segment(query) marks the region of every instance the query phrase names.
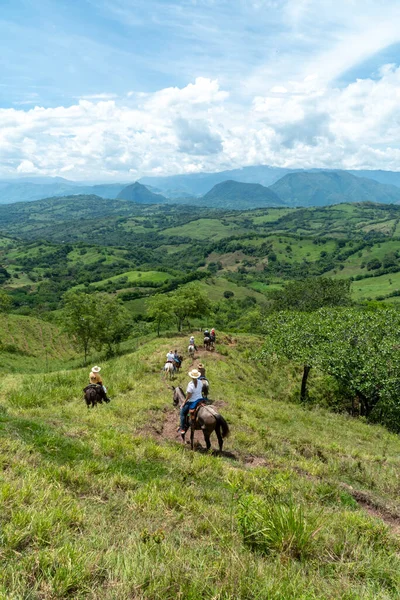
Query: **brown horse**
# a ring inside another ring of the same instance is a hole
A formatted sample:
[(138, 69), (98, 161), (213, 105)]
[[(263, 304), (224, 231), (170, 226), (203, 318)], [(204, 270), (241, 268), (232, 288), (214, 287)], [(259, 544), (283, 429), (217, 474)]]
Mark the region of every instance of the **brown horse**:
[(84, 397), (87, 407), (90, 408), (90, 406), (93, 408), (98, 404), (105, 402), (109, 402), (109, 400), (101, 385), (95, 384), (90, 384), (84, 388)]
[[(220, 451), (222, 451), (224, 438), (228, 437), (229, 433), (229, 426), (223, 417), (211, 406), (201, 405), (197, 412), (195, 423), (191, 422), (191, 435), (190, 439), (192, 451), (194, 448), (194, 431), (202, 429), (207, 450), (211, 449), (210, 435), (215, 430), (217, 437)], [(173, 404), (181, 408), (185, 403), (186, 397), (181, 387), (172, 387), (173, 393)], [(183, 442), (186, 434), (182, 434), (182, 435)]]

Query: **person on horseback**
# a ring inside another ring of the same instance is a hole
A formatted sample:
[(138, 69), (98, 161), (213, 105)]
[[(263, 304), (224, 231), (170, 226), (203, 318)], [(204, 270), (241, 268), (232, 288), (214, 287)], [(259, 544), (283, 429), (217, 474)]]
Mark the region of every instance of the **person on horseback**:
[(174, 355), (174, 359), (176, 363), (176, 367), (179, 369), (181, 366), (181, 359), (179, 355), (178, 354), (177, 350), (175, 348)]
[(200, 375), (198, 379), (202, 384), (202, 394), (205, 401), (207, 401), (208, 400), (209, 382), (205, 374), (205, 366), (201, 363), (199, 363), (197, 367), (197, 368), (200, 373)]
[(207, 328), (204, 332), (204, 336), (206, 339), (206, 337), (210, 338), (210, 333), (208, 329)]
[(210, 338), (213, 343), (215, 343), (215, 330), (216, 329), (212, 328), (210, 334)]
[(194, 348), (196, 352), (198, 349), (195, 343), (195, 339), (193, 335), (190, 337), (189, 344), (190, 346), (191, 344)]
[(99, 386), (100, 390), (101, 390), (100, 394), (104, 400), (107, 404), (111, 399), (107, 395), (107, 388), (104, 386), (102, 378), (99, 373), (100, 373), (101, 369), (99, 366), (94, 366), (89, 374), (89, 378), (90, 384), (86, 387), (95, 386)]
[(173, 351), (174, 350), (170, 350), (167, 354), (167, 356), (166, 354), (167, 362), (171, 362), (175, 367), (176, 362), (175, 359), (175, 355)]
[(187, 430), (187, 426), (186, 421), (189, 410), (195, 409), (199, 403), (203, 401), (202, 388), (202, 383), (198, 379), (201, 375), (200, 371), (196, 369), (192, 369), (188, 374), (191, 379), (187, 387), (186, 394), (186, 400), (180, 411), (180, 426), (178, 431), (181, 435), (185, 434)]

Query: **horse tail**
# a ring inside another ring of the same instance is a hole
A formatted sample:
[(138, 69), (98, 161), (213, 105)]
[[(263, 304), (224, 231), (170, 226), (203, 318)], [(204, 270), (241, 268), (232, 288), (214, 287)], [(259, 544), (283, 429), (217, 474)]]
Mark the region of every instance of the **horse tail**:
[(216, 416), (215, 414), (216, 422), (216, 426), (222, 430), (222, 435), (223, 439), (228, 437), (230, 432), (228, 424), (222, 415), (218, 414)]

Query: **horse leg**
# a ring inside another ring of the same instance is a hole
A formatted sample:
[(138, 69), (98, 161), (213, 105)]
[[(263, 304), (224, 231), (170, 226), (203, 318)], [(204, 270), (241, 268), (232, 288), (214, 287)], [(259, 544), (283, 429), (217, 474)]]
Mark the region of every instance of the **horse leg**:
[(210, 451), (211, 445), (210, 438), (210, 434), (204, 428), (203, 433), (204, 438), (206, 445), (207, 452), (209, 449)]
[(193, 426), (191, 426), (191, 433), (190, 437), (191, 449), (193, 452), (194, 448), (194, 433), (195, 431)]
[(223, 444), (223, 439), (222, 437), (219, 423), (217, 423), (216, 429), (215, 429), (218, 441), (219, 447), (219, 451), (222, 452)]

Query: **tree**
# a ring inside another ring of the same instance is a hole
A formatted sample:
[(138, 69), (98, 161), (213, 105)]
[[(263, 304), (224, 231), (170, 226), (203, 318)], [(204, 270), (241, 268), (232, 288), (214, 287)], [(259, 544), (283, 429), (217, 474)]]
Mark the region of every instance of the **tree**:
[(70, 335), (78, 348), (83, 350), (85, 365), (89, 349), (95, 346), (100, 349), (106, 344), (108, 356), (113, 354), (120, 343), (129, 336), (131, 329), (131, 317), (129, 313), (117, 298), (100, 293), (90, 295), (80, 291), (70, 291), (63, 295), (64, 306), (61, 318), (65, 332)]
[(347, 306), (351, 304), (350, 293), (350, 281), (323, 277), (317, 278), (310, 278), (300, 281), (294, 281), (289, 283), (281, 290), (272, 293), (273, 303), (272, 307), (276, 310), (283, 310), (290, 309), (302, 311), (310, 311), (329, 306)]
[(64, 331), (71, 337), (78, 349), (82, 349), (84, 353), (84, 363), (86, 364), (88, 352), (96, 339), (96, 328), (98, 324), (95, 299), (94, 295), (87, 294), (83, 292), (70, 291), (63, 295), (64, 308), (62, 312), (61, 319)]
[(197, 284), (193, 283), (180, 287), (174, 292), (169, 295), (173, 315), (174, 315), (177, 323), (178, 331), (181, 331), (184, 321), (191, 317), (201, 317), (209, 313), (210, 306), (210, 302), (204, 293)]
[(123, 306), (121, 301), (117, 297), (104, 294), (95, 294), (94, 298), (97, 316), (97, 324), (95, 336), (95, 340), (100, 348), (105, 344), (107, 348), (107, 356), (112, 356), (118, 348), (121, 342), (128, 338), (133, 326), (131, 315), (127, 309)]
[(171, 299), (168, 295), (164, 294), (156, 294), (148, 299), (146, 303), (147, 305), (147, 313), (150, 318), (153, 319), (156, 324), (157, 328), (157, 335), (160, 336), (160, 330), (161, 324), (171, 321), (174, 317), (171, 304), (172, 304)]
[(10, 309), (13, 303), (12, 299), (5, 291), (1, 290), (0, 291), (0, 312), (8, 312)]
[(361, 413), (371, 420), (382, 423), (395, 430), (400, 432), (400, 312), (392, 308), (379, 308), (375, 310), (363, 310), (352, 308), (331, 308), (308, 313), (284, 312), (275, 314), (266, 320), (264, 329), (266, 340), (262, 355), (266, 357), (275, 354), (303, 365), (303, 377), (300, 398), (305, 399), (308, 373), (313, 366), (332, 376), (339, 382), (340, 386), (359, 401), (361, 408)]

